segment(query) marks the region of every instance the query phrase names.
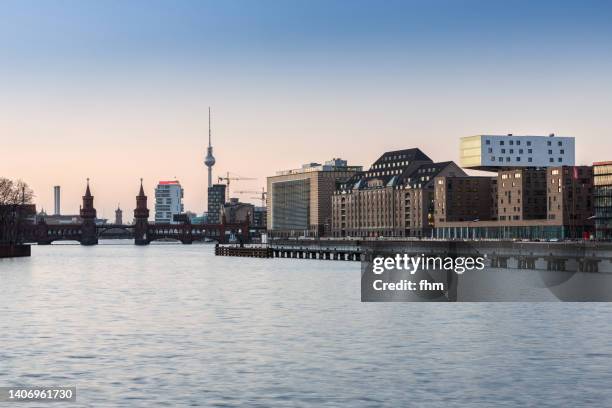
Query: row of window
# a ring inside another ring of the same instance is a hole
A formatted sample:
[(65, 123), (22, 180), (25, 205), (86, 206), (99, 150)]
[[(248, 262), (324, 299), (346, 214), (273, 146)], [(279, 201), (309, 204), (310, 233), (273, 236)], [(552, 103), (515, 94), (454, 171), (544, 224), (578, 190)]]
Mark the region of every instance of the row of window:
[(596, 165), (598, 166), (594, 166), (593, 169), (595, 175), (612, 174), (612, 165)]
[[(507, 149), (503, 148), (501, 149), (500, 150), (501, 154), (505, 154)], [(524, 153), (524, 149), (518, 149), (518, 154), (522, 154)], [(533, 153), (533, 149), (527, 149), (527, 154), (531, 154)], [(510, 154), (514, 154), (514, 149), (509, 149), (508, 153)], [(559, 154), (563, 155), (564, 153), (564, 149), (559, 149)], [(553, 154), (553, 150), (549, 149), (547, 154), (552, 155)], [(488, 153), (493, 153), (493, 148), (488, 148)]]
[[(501, 157), (490, 156), (490, 161), (493, 162), (497, 161), (498, 162), (504, 162), (504, 157), (499, 156)], [(517, 156), (515, 159), (516, 162), (522, 162), (521, 157)], [(526, 161), (530, 163), (534, 161), (532, 157), (528, 157)], [(511, 157), (507, 156), (505, 158), (505, 162), (509, 162), (511, 161)], [(549, 163), (554, 163), (555, 161), (553, 157), (549, 158)], [(558, 159), (557, 157), (557, 162), (561, 163), (563, 162), (563, 158), (559, 157)]]
[(384, 163), (378, 164), (374, 164), (372, 167), (373, 169), (377, 169), (395, 167), (404, 167), (408, 165), (410, 163), (407, 161), (404, 161), (400, 162)]
[[(519, 140), (513, 141), (515, 140), (509, 140), (507, 145), (517, 145), (517, 146), (521, 145), (521, 141)], [(505, 145), (505, 141), (500, 139), (499, 143), (500, 147)], [(487, 139), (485, 142), (486, 145), (491, 145), (491, 140)], [(526, 141), (526, 142), (527, 147), (532, 145), (532, 141)], [(557, 141), (557, 145), (559, 146), (563, 146), (562, 141)], [(547, 146), (552, 146), (552, 141), (548, 140), (550, 141), (547, 141)]]

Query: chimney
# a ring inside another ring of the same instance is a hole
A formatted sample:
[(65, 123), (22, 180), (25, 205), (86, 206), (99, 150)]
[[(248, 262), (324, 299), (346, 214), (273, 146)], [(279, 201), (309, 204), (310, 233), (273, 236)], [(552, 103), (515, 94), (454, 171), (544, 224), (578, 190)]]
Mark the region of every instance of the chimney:
[(54, 215), (60, 215), (60, 186), (54, 186)]

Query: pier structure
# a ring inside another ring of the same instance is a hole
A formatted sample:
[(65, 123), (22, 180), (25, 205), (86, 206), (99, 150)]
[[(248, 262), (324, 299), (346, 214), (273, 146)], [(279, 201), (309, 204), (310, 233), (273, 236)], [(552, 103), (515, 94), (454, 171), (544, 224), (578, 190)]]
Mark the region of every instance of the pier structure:
[(371, 260), (375, 256), (383, 255), (406, 254), (411, 257), (483, 257), (486, 267), (491, 268), (577, 272), (597, 272), (612, 273), (612, 243), (582, 241), (564, 242), (526, 242), (504, 241), (408, 240), (290, 240), (273, 240), (267, 245), (238, 246), (223, 244), (216, 246), (215, 254), (221, 256), (237, 256), (298, 259), (365, 261)]

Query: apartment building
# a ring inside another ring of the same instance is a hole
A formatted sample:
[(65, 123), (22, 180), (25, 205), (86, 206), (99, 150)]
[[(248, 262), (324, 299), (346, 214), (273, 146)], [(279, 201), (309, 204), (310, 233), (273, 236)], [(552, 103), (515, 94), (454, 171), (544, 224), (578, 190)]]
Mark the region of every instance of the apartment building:
[(369, 170), (355, 175), (349, 179), (340, 181), (332, 198), (332, 235), (338, 237), (412, 236), (421, 237), (430, 235), (434, 224), (434, 177), (439, 176), (467, 176), (454, 162), (435, 163), (418, 148), (395, 151), (385, 152), (373, 163)]

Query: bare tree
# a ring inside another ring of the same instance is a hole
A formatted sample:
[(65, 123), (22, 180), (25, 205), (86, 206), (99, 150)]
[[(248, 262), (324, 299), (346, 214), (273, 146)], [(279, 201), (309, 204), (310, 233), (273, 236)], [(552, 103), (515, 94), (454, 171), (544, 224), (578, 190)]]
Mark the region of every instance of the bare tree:
[(32, 210), (31, 204), (34, 195), (32, 189), (24, 182), (20, 180), (16, 182), (6, 178), (0, 177), (0, 243), (16, 244), (20, 242), (23, 232), (23, 224), (24, 220)]

